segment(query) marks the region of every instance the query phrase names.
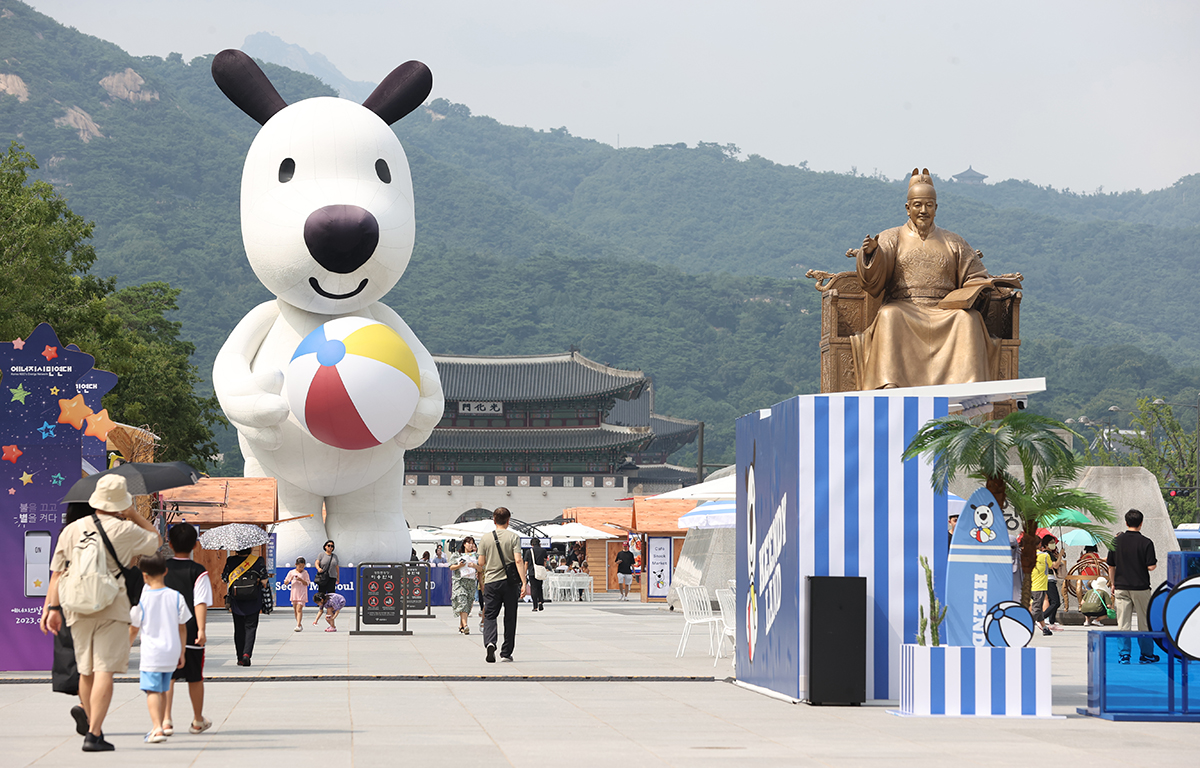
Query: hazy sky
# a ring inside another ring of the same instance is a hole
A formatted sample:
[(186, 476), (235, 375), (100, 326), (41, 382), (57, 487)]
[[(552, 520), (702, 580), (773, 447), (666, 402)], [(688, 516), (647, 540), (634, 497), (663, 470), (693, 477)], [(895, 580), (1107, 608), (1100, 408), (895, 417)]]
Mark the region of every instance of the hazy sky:
[(566, 127), (575, 135), (624, 146), (703, 141), (730, 143), (778, 162), (836, 171), (881, 172), (894, 179), (918, 164), (946, 177), (972, 166), (996, 181), (1012, 177), (1082, 192), (1162, 188), (1200, 169), (1200, 99), (1195, 98), (1200, 72), (1200, 2), (1159, 0), (1055, 2), (806, 2), (605, 0), (601, 2), (460, 0), (456, 2), (265, 0), (32, 0), (33, 6), (60, 22), (115, 43), (135, 55), (183, 54), (185, 59), (241, 45), (246, 36), (262, 30), (326, 56), (351, 79), (377, 81), (405, 59), (421, 59), (434, 71), (434, 97), (444, 97), (505, 123), (540, 128)]

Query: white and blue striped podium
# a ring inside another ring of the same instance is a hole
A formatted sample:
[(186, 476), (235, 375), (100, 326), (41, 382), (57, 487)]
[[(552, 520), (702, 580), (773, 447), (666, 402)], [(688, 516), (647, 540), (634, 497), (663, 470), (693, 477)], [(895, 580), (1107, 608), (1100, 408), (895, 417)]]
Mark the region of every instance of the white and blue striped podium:
[(867, 616), (866, 699), (880, 701), (900, 698), (900, 646), (917, 640), (919, 608), (930, 609), (920, 557), (929, 558), (938, 598), (944, 602), (949, 543), (947, 497), (931, 490), (932, 466), (924, 457), (901, 461), (901, 455), (918, 430), (930, 420), (949, 414), (951, 402), (962, 403), (970, 397), (995, 399), (1002, 393), (1044, 391), (1044, 379), (933, 387), (799, 396), (737, 419), (737, 679), (799, 700), (807, 697), (809, 665), (823, 662), (808, 656), (809, 608), (804, 579), (808, 576), (863, 577), (867, 580)]
[(1010, 648), (943, 646), (934, 647), (906, 644), (901, 647), (901, 693), (898, 714), (916, 716), (1051, 717), (1051, 657), (1049, 648)]

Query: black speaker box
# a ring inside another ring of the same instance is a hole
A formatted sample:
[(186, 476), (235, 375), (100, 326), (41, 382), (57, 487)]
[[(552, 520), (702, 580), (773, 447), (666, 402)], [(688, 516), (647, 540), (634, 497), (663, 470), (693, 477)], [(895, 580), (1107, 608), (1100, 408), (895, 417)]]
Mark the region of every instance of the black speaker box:
[(807, 702), (813, 705), (827, 705), (831, 704), (858, 705), (866, 700), (867, 618), (867, 593), (865, 577), (821, 577), (811, 576), (807, 578), (808, 600), (808, 637)]

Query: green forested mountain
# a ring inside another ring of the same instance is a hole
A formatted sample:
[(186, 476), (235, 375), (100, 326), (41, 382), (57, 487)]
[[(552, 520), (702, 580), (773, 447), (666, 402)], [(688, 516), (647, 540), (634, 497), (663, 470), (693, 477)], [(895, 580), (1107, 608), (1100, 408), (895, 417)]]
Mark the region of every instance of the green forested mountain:
[[(561, 351), (573, 345), (592, 358), (645, 370), (655, 378), (661, 412), (707, 421), (710, 455), (732, 459), (732, 417), (795, 393), (816, 391), (819, 301), (804, 270), (849, 268), (841, 254), (871, 233), (903, 222), (903, 182), (784, 166), (716, 144), (618, 149), (568, 133), (506, 126), (439, 98), (395, 125), (411, 161), (416, 202), (417, 246), (410, 269), (388, 298), (434, 353), (503, 354)], [(226, 334), (247, 310), (268, 296), (245, 262), (238, 225), (238, 191), (242, 159), (259, 126), (231, 105), (210, 80), (210, 57), (130, 57), (115, 46), (61, 25), (12, 0), (0, 16), (0, 137), (15, 138), (38, 158), (45, 175), (78, 213), (95, 222), (96, 271), (130, 285), (160, 279), (180, 290), (178, 318), (204, 375)], [(1199, 178), (1187, 176), (1169, 190), (1081, 195), (1013, 181), (974, 187), (939, 181), (939, 222), (982, 250), (992, 272), (1024, 272), (1022, 374), (1047, 376), (1052, 389), (1035, 404), (1060, 416), (1092, 414), (1145, 393), (1181, 400), (1200, 383), (1200, 322), (1191, 310), (1196, 255), (1187, 244), (1200, 226)], [(334, 92), (313, 78), (271, 64), (263, 67), (287, 101)]]

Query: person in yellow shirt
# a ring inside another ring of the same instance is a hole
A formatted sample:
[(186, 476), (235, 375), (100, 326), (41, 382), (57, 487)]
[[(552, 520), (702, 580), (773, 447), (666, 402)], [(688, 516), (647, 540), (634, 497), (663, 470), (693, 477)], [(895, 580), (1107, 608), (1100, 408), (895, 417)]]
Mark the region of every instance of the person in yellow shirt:
[(1045, 637), (1054, 634), (1046, 622), (1047, 613), (1052, 615), (1058, 604), (1058, 594), (1049, 590), (1049, 573), (1061, 566), (1062, 562), (1056, 550), (1050, 547), (1058, 541), (1054, 536), (1048, 534), (1043, 536), (1037, 554), (1037, 558), (1031, 577), (1032, 604), (1031, 608), (1034, 619)]

